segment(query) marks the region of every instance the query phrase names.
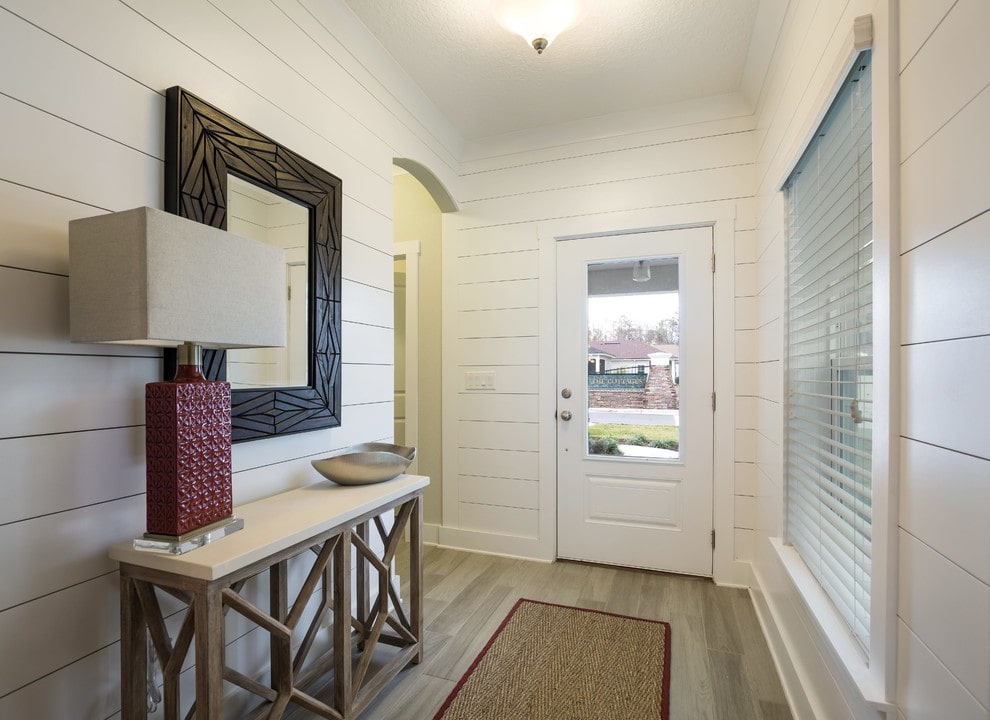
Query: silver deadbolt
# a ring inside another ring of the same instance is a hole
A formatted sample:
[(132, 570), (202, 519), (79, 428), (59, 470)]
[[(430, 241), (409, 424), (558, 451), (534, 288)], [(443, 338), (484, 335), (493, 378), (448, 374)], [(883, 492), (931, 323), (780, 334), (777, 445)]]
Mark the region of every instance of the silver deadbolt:
[(561, 390), (561, 397), (565, 399), (567, 399), (571, 398), (572, 394), (570, 388), (566, 388), (566, 387)]
[(563, 421), (567, 421), (571, 420), (572, 416), (572, 412), (568, 410), (565, 410), (561, 411), (560, 416)]

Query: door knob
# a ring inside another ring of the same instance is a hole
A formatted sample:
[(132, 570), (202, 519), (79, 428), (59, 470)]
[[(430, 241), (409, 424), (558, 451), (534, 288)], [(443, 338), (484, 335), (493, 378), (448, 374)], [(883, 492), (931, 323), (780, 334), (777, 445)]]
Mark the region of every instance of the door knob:
[(567, 421), (571, 420), (572, 416), (572, 412), (568, 410), (565, 410), (561, 411), (560, 416), (563, 421)]

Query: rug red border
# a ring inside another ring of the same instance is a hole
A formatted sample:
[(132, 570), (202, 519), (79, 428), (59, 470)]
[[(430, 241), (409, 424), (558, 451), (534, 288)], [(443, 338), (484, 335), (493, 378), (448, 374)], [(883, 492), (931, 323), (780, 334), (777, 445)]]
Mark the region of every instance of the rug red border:
[(661, 717), (657, 720), (669, 720), (670, 707), (671, 651), (671, 625), (664, 621), (643, 618), (604, 611), (523, 598), (519, 598), (516, 602), (469, 667), (457, 683), (432, 719), (441, 720), (449, 707), (456, 698), (462, 688), (516, 612), (523, 603), (530, 603), (557, 607), (663, 625), (665, 630), (664, 635), (664, 668), (661, 691)]

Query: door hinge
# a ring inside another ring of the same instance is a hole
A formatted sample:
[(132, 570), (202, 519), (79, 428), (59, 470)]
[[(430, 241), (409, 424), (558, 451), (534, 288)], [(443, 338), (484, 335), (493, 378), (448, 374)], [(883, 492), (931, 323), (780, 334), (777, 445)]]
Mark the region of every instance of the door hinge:
[(716, 410), (716, 393), (712, 392), (711, 396), (711, 400), (712, 410), (714, 413)]
[(713, 550), (715, 549), (716, 545), (716, 535), (715, 530), (711, 530), (711, 546)]
[(714, 275), (716, 268), (716, 257), (714, 251), (711, 256), (711, 270)]

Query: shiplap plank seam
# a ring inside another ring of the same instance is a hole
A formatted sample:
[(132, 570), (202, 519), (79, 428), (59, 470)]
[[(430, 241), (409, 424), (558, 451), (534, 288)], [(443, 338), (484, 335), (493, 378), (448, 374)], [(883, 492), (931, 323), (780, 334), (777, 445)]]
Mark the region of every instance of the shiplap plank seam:
[[(898, 525), (898, 529), (906, 534), (932, 552), (951, 566), (982, 585), (982, 586), (990, 588), (990, 584), (976, 575), (971, 571), (960, 565), (950, 557), (918, 536), (902, 525)], [(901, 617), (899, 611), (897, 616)]]
[(53, 511), (25, 517), (10, 521), (0, 522), (0, 528), (11, 525), (75, 511), (104, 505), (123, 500), (144, 496), (146, 493), (134, 493), (99, 501), (66, 508), (61, 510)]
[(57, 193), (41, 188), (39, 188), (4, 177), (0, 177), (0, 181), (12, 185), (46, 195), (59, 198), (64, 200), (89, 207), (106, 212), (112, 212), (112, 208), (106, 208), (98, 205)]
[[(131, 7), (127, 6), (131, 11), (195, 55), (238, 83), (286, 117), (350, 159), (384, 182), (391, 184), (391, 177), (378, 172), (337, 144), (333, 140), (290, 113), (283, 107), (257, 90), (246, 81), (242, 80), (224, 68)], [(3, 94), (11, 100), (99, 137), (162, 163), (164, 159), (135, 147), (88, 127), (11, 96)], [(348, 193), (345, 186), (344, 196), (391, 221), (391, 215), (367, 203), (360, 198)], [(88, 57), (92, 56), (52, 33), (44, 31), (49, 35), (82, 53)], [(10, 13), (36, 27), (34, 24), (18, 15)], [(387, 146), (386, 142), (381, 138), (376, 136), (377, 140)], [(108, 67), (107, 63), (97, 60)], [(151, 91), (160, 95), (160, 91)], [(145, 87), (144, 83), (137, 82)]]
[(990, 458), (958, 449), (923, 440), (912, 436), (901, 434), (900, 438), (932, 447), (959, 455), (990, 462)]
[(987, 208), (963, 220), (951, 227), (939, 232), (926, 240), (904, 251), (900, 255), (902, 258), (914, 251), (960, 228), (990, 212), (990, 207)]
[(370, 323), (362, 322), (354, 320), (342, 320), (342, 323), (358, 326), (377, 328), (379, 329), (394, 330), (394, 326), (388, 325), (383, 325), (374, 323)]
[[(619, 147), (591, 152), (577, 153), (561, 157), (487, 169), (461, 173), (459, 177), (469, 177), (521, 169), (529, 167), (565, 162), (576, 159), (590, 158), (625, 152), (629, 152), (685, 143), (701, 140), (739, 135), (752, 134), (754, 130), (737, 130), (724, 132), (690, 136), (672, 140)], [(500, 156), (493, 156), (489, 158), (473, 158), (471, 162), (493, 159)], [(627, 135), (657, 132), (657, 130), (647, 130), (634, 133), (627, 133)], [(539, 149), (548, 150), (564, 146), (547, 146)], [(623, 135), (608, 138), (612, 140)], [(705, 124), (704, 121), (692, 124)], [(590, 141), (579, 141), (583, 143)]]
[(972, 104), (979, 99), (982, 94), (990, 89), (990, 83), (987, 83), (984, 87), (965, 103), (961, 106), (950, 116), (922, 142), (913, 150), (908, 154), (902, 157), (900, 162), (903, 166), (914, 155), (942, 132), (956, 117), (962, 113)]
[(748, 200), (754, 197), (753, 194), (713, 198), (699, 201), (689, 201), (674, 203), (644, 206), (636, 206), (613, 210), (596, 211), (562, 215), (548, 216), (531, 219), (522, 219), (513, 221), (463, 227), (462, 230), (476, 230), (503, 227), (523, 226), (535, 223), (598, 217), (616, 214), (647, 210), (657, 210), (667, 208), (701, 206)]
[[(156, 28), (164, 35), (170, 38), (251, 92), (278, 111), (326, 142), (330, 146), (381, 180), (390, 183), (392, 178), (379, 172), (315, 128), (289, 112), (281, 105), (270, 98), (264, 95), (246, 80), (239, 77), (233, 72), (224, 67), (217, 61), (207, 56), (135, 8), (124, 4), (137, 16)], [(210, 2), (209, 4), (229, 21), (231, 19)], [(236, 23), (230, 22), (235, 27), (244, 32)], [(245, 32), (246, 35), (254, 40), (253, 36)], [(265, 46), (261, 44), (262, 48), (271, 53)], [(382, 139), (377, 139), (387, 145)]]
[(671, 173), (663, 173), (615, 179), (571, 185), (564, 185), (518, 193), (511, 193), (479, 198), (466, 199), (461, 201), (463, 205), (507, 199), (518, 197), (528, 197), (541, 194), (607, 186), (623, 183), (637, 182), (662, 178), (673, 178), (679, 176), (724, 169), (744, 167), (755, 167), (757, 163), (737, 163), (728, 165), (718, 165), (687, 169)]
[(0, 92), (0, 94), (13, 101), (37, 111), (103, 139), (138, 153), (158, 162), (164, 164), (164, 158), (155, 154), (129, 144), (118, 139), (53, 112), (6, 93)]
[[(780, 105), (789, 94), (788, 90), (796, 68), (804, 66), (801, 62), (788, 63), (788, 79), (780, 86), (778, 106), (769, 117), (785, 119), (787, 123), (779, 133), (777, 145), (767, 155), (774, 159), (782, 157), (784, 142), (793, 136), (795, 122), (803, 119), (792, 113), (782, 115), (779, 111)], [(833, 23), (831, 32), (821, 45), (820, 49), (812, 52), (818, 58), (812, 69), (806, 73), (806, 77), (816, 77), (826, 57), (824, 50), (832, 43), (833, 39), (839, 31), (839, 23)], [(800, 45), (799, 55), (809, 51), (808, 38), (816, 27), (822, 26), (818, 11), (824, 6), (829, 6), (829, 3), (821, 3), (816, 8), (814, 14), (808, 21), (803, 40)], [(792, 102), (792, 107), (807, 107), (805, 99), (810, 91), (817, 91), (818, 87), (815, 83), (803, 82), (801, 91), (796, 101)], [(757, 182), (757, 189), (763, 188), (771, 172), (779, 172), (775, 163), (766, 163), (763, 175)], [(757, 157), (763, 157), (766, 143), (770, 136), (771, 123), (767, 128), (760, 146), (757, 150)], [(827, 22), (824, 26), (829, 27)]]

